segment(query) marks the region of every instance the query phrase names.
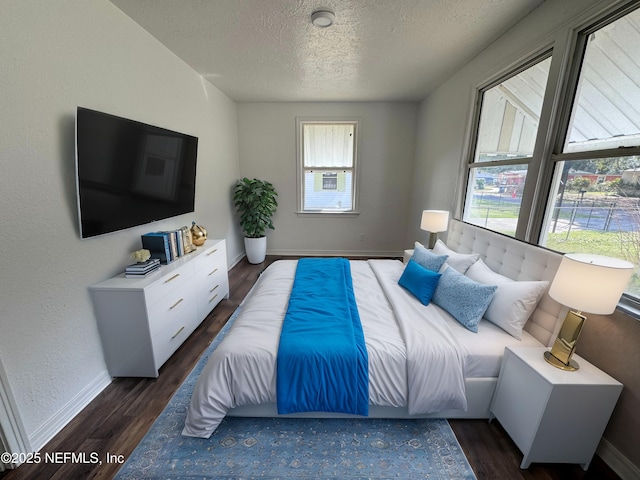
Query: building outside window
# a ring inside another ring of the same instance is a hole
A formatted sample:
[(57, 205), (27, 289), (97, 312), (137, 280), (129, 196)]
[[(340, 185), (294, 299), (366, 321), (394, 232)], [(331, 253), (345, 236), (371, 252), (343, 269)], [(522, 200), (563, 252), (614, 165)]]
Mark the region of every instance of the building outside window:
[(636, 265), (636, 270), (622, 300), (622, 305), (636, 311), (640, 309), (640, 126), (640, 12), (636, 5), (613, 13), (579, 32), (563, 68), (552, 68), (552, 62), (564, 61), (550, 57), (524, 65), (516, 72), (479, 90), (475, 127), (472, 135), (463, 220), (564, 253), (588, 253), (606, 255), (630, 261)]
[(299, 213), (329, 214), (334, 213), (356, 213), (357, 147), (358, 120), (326, 120), (298, 119), (298, 133)]
[(338, 173), (334, 172), (335, 173), (326, 173), (322, 174), (322, 190), (338, 190)]

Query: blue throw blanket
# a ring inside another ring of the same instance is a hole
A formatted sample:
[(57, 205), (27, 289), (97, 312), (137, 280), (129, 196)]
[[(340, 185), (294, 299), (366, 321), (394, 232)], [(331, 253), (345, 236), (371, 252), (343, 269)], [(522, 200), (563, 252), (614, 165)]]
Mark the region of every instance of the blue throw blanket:
[(335, 412), (368, 415), (368, 358), (354, 294), (349, 261), (343, 258), (319, 259), (306, 258), (299, 260), (280, 339), (277, 360), (277, 405), (279, 414), (312, 411)]

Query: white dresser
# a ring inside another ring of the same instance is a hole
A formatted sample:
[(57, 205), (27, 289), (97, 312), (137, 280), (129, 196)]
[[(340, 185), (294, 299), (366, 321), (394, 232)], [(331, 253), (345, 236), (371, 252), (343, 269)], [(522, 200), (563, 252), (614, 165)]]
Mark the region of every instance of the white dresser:
[(109, 373), (115, 377), (158, 377), (158, 370), (223, 298), (228, 298), (229, 292), (225, 240), (207, 240), (205, 245), (167, 265), (163, 265), (158, 272), (146, 278), (126, 278), (124, 274), (114, 277), (89, 288), (94, 307)]

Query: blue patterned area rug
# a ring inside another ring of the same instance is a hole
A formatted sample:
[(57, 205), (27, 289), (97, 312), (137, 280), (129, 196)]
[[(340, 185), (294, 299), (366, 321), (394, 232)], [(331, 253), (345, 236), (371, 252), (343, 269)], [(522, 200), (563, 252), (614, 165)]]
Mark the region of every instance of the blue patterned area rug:
[(209, 439), (181, 437), (181, 432), (194, 385), (209, 356), (224, 337), (238, 314), (237, 310), (217, 336), (116, 476), (119, 480), (150, 479), (269, 479), (472, 479), (476, 478), (448, 422), (442, 419), (408, 420), (389, 420), (360, 418), (346, 419), (241, 418), (227, 417)]

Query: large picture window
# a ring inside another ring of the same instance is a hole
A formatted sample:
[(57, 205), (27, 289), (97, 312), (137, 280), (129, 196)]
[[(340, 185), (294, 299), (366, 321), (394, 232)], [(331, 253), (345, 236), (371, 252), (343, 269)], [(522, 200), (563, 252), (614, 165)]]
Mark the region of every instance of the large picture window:
[(356, 181), (358, 120), (343, 120), (335, 121), (298, 119), (299, 191), (299, 213), (354, 213), (356, 209)]
[[(601, 26), (582, 32), (578, 57), (583, 60), (574, 68), (578, 72), (572, 104), (566, 105), (566, 112), (570, 111), (563, 140), (552, 159), (555, 164), (555, 176), (551, 187), (540, 244), (558, 251), (600, 254), (624, 259), (640, 266), (640, 21), (640, 10), (636, 10)], [(625, 293), (634, 297), (640, 297), (640, 281), (636, 271)]]
[(479, 90), (469, 150), (468, 171), (463, 216), (465, 221), (564, 253), (590, 253), (620, 258), (634, 263), (636, 269), (621, 302), (629, 311), (640, 315), (640, 97), (640, 10), (635, 3), (617, 11), (611, 11), (576, 34), (575, 42), (554, 45), (554, 56), (523, 64), (520, 69)]

